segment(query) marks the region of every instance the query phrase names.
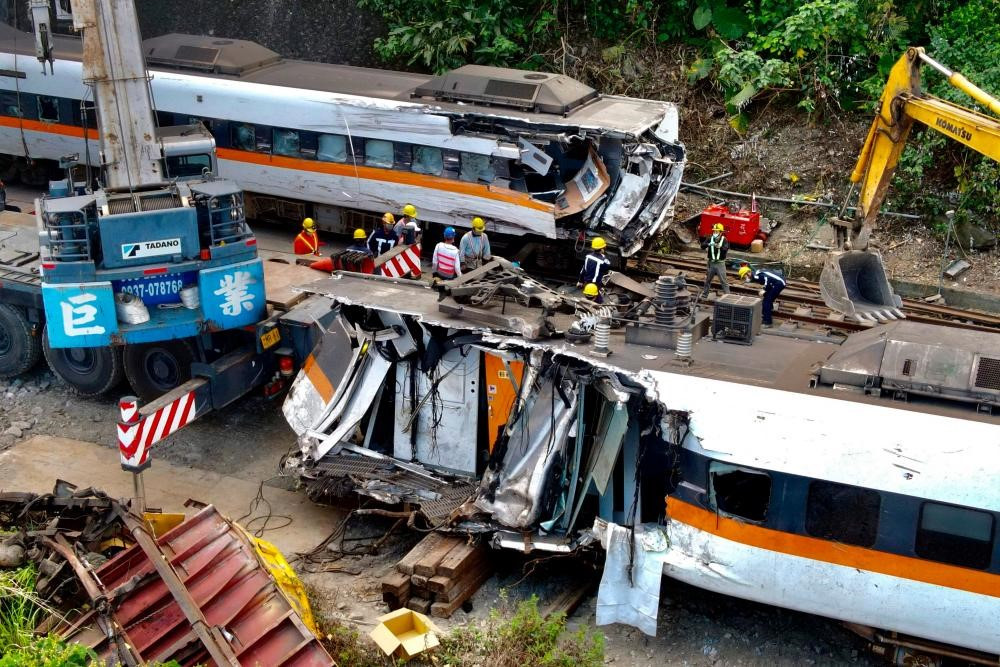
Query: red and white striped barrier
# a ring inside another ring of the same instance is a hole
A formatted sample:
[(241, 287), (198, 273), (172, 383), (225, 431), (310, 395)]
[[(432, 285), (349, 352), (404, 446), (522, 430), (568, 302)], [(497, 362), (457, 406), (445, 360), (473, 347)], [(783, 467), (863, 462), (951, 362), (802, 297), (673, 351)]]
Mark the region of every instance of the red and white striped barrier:
[(379, 268), (382, 275), (394, 278), (399, 278), (409, 274), (419, 278), (421, 271), (420, 256), (421, 248), (420, 244), (413, 244), (403, 251), (384, 262)]
[(195, 391), (191, 391), (147, 416), (140, 418), (137, 398), (133, 397), (122, 398), (119, 403), (121, 419), (118, 424), (118, 436), (121, 464), (125, 470), (138, 471), (150, 466), (149, 453), (152, 446), (193, 421), (197, 415), (195, 395)]

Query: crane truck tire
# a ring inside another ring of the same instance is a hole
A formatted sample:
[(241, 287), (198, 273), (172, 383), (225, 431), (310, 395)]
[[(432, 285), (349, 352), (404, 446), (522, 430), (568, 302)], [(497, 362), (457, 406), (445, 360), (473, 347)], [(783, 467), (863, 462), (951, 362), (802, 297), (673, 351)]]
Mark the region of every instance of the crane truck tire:
[(38, 337), (32, 333), (32, 326), (21, 308), (7, 304), (0, 304), (0, 378), (12, 378), (28, 371), (36, 364), (41, 355), (41, 343)]
[(84, 397), (95, 397), (106, 393), (121, 383), (124, 376), (121, 349), (117, 347), (52, 348), (49, 344), (47, 332), (42, 331), (44, 357), (52, 371), (78, 395)]
[(124, 373), (136, 395), (144, 402), (153, 401), (191, 378), (191, 365), (196, 359), (195, 351), (189, 341), (180, 339), (133, 345), (127, 345), (123, 351)]
[(882, 322), (906, 318), (901, 310), (902, 300), (893, 291), (879, 253), (871, 250), (834, 251), (828, 255), (820, 277), (820, 290), (824, 303), (833, 310), (862, 322)]

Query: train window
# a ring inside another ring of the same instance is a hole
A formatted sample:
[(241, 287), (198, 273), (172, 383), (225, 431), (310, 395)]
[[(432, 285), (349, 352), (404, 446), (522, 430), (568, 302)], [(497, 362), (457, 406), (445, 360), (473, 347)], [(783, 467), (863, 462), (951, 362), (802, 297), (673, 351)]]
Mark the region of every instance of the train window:
[(490, 156), (468, 153), (461, 153), (461, 160), (460, 177), (462, 181), (493, 183), (495, 176)]
[(331, 162), (347, 162), (348, 158), (347, 137), (340, 135), (320, 134), (318, 140), (317, 156), (319, 160)]
[(365, 164), (369, 166), (391, 168), (394, 164), (394, 150), (393, 143), (385, 140), (371, 139), (365, 140)]
[(423, 174), (440, 175), (444, 168), (442, 150), (436, 147), (416, 146), (413, 149), (413, 154), (412, 171)]
[(255, 130), (253, 125), (238, 123), (231, 124), (231, 145), (235, 148), (246, 151), (254, 151), (256, 147), (255, 134)]
[(769, 504), (771, 485), (771, 477), (762, 471), (753, 470), (713, 461), (709, 466), (710, 486), (710, 501), (713, 507), (721, 512), (751, 521), (760, 522), (765, 521)]
[(279, 155), (295, 157), (299, 157), (300, 149), (299, 133), (294, 130), (278, 129), (274, 129), (273, 134), (274, 147), (273, 151), (275, 155)]
[(0, 94), (0, 115), (19, 117), (22, 115), (18, 100), (16, 93), (4, 92)]
[(825, 481), (812, 481), (809, 486), (806, 508), (805, 530), (811, 536), (869, 548), (875, 544), (878, 528), (881, 503), (881, 496), (877, 491)]
[(986, 512), (928, 502), (922, 506), (916, 540), (915, 551), (920, 557), (966, 567), (984, 569), (989, 567), (993, 550), (994, 528), (994, 517)]
[(265, 126), (256, 126), (255, 133), (255, 152), (270, 153), (272, 150), (272, 145), (271, 141), (272, 137), (272, 129)]
[(306, 131), (299, 131), (299, 145), (300, 157), (310, 159), (316, 159), (317, 155), (318, 139), (317, 133)]
[(44, 121), (57, 122), (60, 120), (59, 111), (58, 98), (40, 95), (38, 98), (38, 103), (39, 119)]

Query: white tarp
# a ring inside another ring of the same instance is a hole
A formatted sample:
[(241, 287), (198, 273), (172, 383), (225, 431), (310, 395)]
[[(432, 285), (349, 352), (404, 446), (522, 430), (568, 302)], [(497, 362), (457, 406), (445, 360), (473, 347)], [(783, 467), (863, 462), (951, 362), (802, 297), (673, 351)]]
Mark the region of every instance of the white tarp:
[[(657, 524), (638, 525), (633, 532), (627, 527), (608, 522), (602, 538), (602, 543), (606, 551), (606, 559), (598, 594), (596, 613), (597, 626), (619, 623), (632, 625), (651, 637), (656, 635), (660, 588), (664, 562), (668, 549), (668, 541), (663, 531)], [(634, 539), (634, 549), (630, 549), (630, 543)]]

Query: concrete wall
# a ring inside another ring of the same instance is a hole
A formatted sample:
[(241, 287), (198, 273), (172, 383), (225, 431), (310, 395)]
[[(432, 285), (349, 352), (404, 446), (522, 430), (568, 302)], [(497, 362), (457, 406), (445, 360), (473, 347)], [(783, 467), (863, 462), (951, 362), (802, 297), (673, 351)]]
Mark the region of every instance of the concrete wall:
[(371, 46), (374, 38), (386, 32), (381, 19), (359, 9), (355, 0), (136, 0), (143, 37), (150, 37), (172, 32), (203, 34), (254, 41), (290, 58), (363, 66), (378, 65)]
[[(151, 37), (172, 32), (217, 36), (255, 41), (287, 57), (358, 66), (381, 66), (371, 47), (375, 37), (385, 34), (386, 30), (381, 18), (358, 9), (356, 0), (136, 0), (143, 37)], [(0, 0), (0, 21), (16, 25), (25, 30), (32, 30), (25, 0)]]

